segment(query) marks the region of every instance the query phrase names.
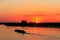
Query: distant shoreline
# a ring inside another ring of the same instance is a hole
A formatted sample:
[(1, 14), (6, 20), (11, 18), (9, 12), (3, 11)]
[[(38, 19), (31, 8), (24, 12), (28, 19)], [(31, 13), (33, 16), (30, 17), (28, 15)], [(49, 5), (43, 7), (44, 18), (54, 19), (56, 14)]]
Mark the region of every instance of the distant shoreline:
[(47, 22), (45, 23), (0, 23), (0, 25), (3, 24), (7, 26), (16, 26), (27, 27), (25, 26), (30, 27), (28, 26), (33, 27), (51, 27), (60, 28), (60, 22), (49, 22), (51, 23)]

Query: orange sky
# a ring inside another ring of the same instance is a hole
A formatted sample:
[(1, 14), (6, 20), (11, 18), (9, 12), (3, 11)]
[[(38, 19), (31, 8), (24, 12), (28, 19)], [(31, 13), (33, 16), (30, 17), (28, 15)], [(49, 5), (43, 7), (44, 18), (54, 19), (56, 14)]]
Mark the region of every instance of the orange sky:
[(27, 20), (29, 22), (33, 21), (34, 22), (60, 22), (60, 0), (1, 0), (0, 5), (0, 22), (20, 22), (22, 20)]

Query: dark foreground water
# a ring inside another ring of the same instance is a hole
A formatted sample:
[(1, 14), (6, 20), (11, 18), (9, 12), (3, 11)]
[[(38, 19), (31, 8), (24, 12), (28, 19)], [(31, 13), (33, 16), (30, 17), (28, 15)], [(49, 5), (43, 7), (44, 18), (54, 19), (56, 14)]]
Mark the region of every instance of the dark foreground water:
[[(17, 27), (11, 26), (13, 27), (9, 27), (2, 25), (0, 25), (0, 40), (60, 40), (60, 29), (58, 28), (45, 28), (33, 27)], [(17, 33), (14, 31), (15, 29), (24, 30), (28, 33), (32, 33), (30, 34), (24, 34), (24, 35), (20, 33)]]

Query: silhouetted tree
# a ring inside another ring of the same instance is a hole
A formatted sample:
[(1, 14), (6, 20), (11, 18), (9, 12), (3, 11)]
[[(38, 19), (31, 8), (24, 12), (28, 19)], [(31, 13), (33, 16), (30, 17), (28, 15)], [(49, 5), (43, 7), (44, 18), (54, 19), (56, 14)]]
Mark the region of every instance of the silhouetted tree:
[(26, 20), (22, 20), (21, 22), (21, 26), (27, 26), (27, 21)]
[(27, 21), (26, 20), (22, 20), (21, 23), (27, 23)]

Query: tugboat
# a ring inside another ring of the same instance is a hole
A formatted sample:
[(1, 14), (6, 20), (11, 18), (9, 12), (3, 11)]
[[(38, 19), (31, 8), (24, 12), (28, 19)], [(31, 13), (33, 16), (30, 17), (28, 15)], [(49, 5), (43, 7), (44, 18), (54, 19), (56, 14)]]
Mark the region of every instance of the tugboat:
[[(24, 35), (24, 34), (35, 35), (39, 36), (38, 34), (31, 34), (31, 33), (27, 33), (24, 30), (18, 30), (18, 29), (14, 30), (15, 32), (20, 33)], [(40, 36), (42, 36), (40, 35)]]
[(17, 29), (14, 31), (22, 34), (26, 34), (27, 33), (23, 30), (19, 30)]

